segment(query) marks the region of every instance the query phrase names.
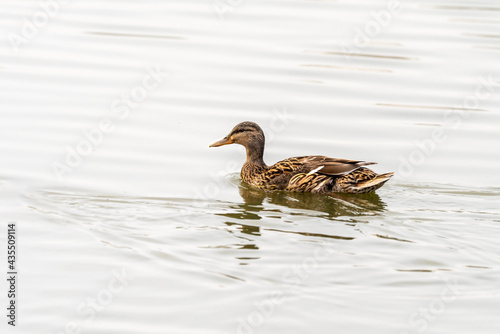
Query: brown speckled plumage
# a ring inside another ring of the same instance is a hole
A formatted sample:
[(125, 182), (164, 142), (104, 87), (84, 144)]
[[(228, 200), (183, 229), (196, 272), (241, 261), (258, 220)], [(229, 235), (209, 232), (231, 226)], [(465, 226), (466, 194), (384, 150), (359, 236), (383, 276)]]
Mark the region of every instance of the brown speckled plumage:
[(289, 158), (281, 161), (271, 166), (267, 166), (263, 160), (265, 137), (263, 131), (255, 122), (242, 122), (232, 129), (229, 135), (217, 142), (213, 143), (210, 147), (216, 147), (234, 143), (246, 146), (247, 158), (241, 170), (241, 178), (249, 184), (265, 190), (282, 190), (296, 192), (327, 193), (366, 193), (376, 190), (389, 180), (394, 173), (378, 174), (363, 166), (376, 163), (361, 161), (331, 158), (323, 156), (306, 156)]

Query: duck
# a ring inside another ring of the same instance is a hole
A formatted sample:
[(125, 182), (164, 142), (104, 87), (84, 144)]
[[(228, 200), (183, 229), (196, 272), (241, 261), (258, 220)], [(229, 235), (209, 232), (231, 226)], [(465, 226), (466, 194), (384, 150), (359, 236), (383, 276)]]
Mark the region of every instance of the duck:
[(242, 180), (251, 186), (267, 191), (305, 192), (323, 194), (343, 193), (362, 194), (373, 192), (383, 186), (395, 173), (378, 174), (365, 166), (377, 164), (373, 162), (333, 158), (325, 156), (315, 155), (292, 157), (278, 162), (273, 165), (269, 166), (264, 162), (265, 134), (261, 127), (256, 122), (246, 121), (236, 125), (227, 136), (213, 143), (209, 147), (219, 147), (231, 144), (238, 144), (244, 146), (246, 150), (246, 160), (241, 169), (240, 175)]

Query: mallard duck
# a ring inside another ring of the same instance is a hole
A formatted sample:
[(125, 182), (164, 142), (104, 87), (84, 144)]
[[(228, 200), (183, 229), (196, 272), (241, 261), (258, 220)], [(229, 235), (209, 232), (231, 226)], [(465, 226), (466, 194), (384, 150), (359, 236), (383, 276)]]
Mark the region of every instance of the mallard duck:
[(230, 144), (240, 144), (246, 148), (246, 160), (241, 169), (241, 177), (244, 182), (267, 191), (278, 190), (296, 192), (306, 192), (327, 194), (332, 193), (348, 193), (359, 194), (371, 192), (379, 188), (392, 177), (394, 173), (378, 174), (363, 166), (371, 165), (376, 163), (355, 160), (339, 159), (314, 155), (288, 158), (268, 167), (263, 160), (265, 141), (264, 132), (258, 124), (249, 121), (237, 124), (226, 137), (210, 145), (209, 147), (218, 147)]

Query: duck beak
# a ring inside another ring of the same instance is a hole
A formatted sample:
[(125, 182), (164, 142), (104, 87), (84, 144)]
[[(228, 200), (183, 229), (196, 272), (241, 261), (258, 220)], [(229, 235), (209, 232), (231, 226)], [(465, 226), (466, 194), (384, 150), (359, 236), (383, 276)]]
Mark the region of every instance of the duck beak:
[(234, 143), (235, 142), (227, 137), (226, 137), (222, 139), (213, 143), (209, 146), (210, 148), (213, 147), (218, 147)]

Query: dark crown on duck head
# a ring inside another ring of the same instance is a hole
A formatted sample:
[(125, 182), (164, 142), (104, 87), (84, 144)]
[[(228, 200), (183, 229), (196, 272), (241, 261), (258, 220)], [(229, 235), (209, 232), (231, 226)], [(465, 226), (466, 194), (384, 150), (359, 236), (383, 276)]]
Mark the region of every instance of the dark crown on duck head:
[(242, 145), (248, 148), (253, 148), (255, 149), (261, 146), (263, 147), (265, 142), (265, 137), (263, 131), (258, 124), (249, 121), (245, 121), (236, 125), (227, 136), (220, 140), (210, 145), (210, 147), (217, 147), (234, 143)]

